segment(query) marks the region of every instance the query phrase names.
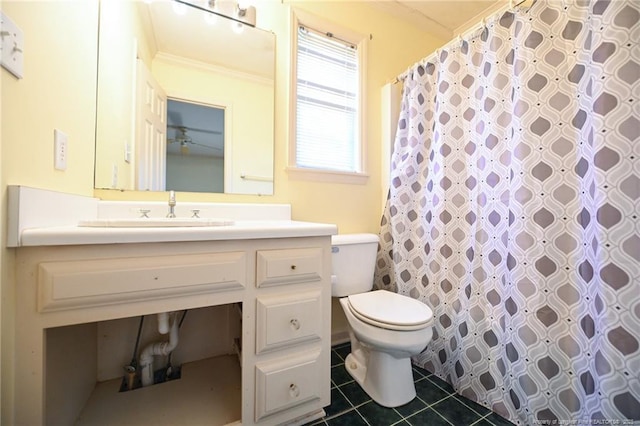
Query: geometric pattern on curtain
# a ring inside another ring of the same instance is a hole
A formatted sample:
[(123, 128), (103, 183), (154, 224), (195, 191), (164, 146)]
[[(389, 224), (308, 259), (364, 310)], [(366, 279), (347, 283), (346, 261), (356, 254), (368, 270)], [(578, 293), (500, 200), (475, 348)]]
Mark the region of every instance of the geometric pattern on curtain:
[(640, 419), (640, 71), (640, 5), (636, 1), (538, 1), (528, 10), (510, 11), (488, 20), (484, 30), (412, 67), (404, 81), (403, 98), (392, 159), (389, 197), (383, 214), (374, 287), (391, 290), (421, 300), (432, 308), (435, 320), (433, 341), (412, 361), (451, 383), (458, 392), (518, 424), (540, 424), (540, 420), (577, 421)]

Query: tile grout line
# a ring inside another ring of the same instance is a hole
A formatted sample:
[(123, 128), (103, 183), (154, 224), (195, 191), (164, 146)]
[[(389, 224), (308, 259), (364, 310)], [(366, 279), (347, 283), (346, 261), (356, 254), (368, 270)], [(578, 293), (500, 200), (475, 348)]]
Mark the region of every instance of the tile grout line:
[[(461, 395), (455, 392), (455, 389), (451, 392), (430, 378), (435, 376), (440, 382), (445, 380), (432, 373), (427, 370), (423, 373), (422, 371), (412, 368), (414, 375), (414, 384), (427, 379), (430, 384), (446, 394), (446, 396), (430, 404), (426, 403), (420, 396), (416, 395), (416, 399), (425, 404), (424, 408), (417, 410), (409, 416), (405, 416), (399, 412), (396, 408), (391, 408), (395, 413), (400, 416), (399, 420), (391, 424), (390, 426), (399, 425), (405, 422), (411, 425), (414, 425), (409, 419), (428, 409), (433, 411), (449, 425), (456, 426), (433, 407), (449, 398), (454, 398), (453, 402), (466, 408), (480, 417), (468, 426), (478, 425), (483, 420), (495, 426), (495, 424), (487, 418), (493, 414), (491, 410), (479, 404), (482, 407), (490, 411), (486, 414), (481, 414), (465, 402), (465, 398)], [(348, 413), (355, 410), (359, 416), (364, 421), (366, 425), (371, 426), (370, 422), (358, 409), (374, 400), (370, 399), (356, 405), (348, 398), (341, 388), (346, 385), (357, 382), (352, 380), (338, 384), (332, 378), (331, 381), (334, 386), (351, 407), (345, 410), (328, 417), (322, 418), (322, 422), (317, 425), (322, 425), (329, 426), (328, 421), (335, 419)], [(348, 346), (347, 342), (336, 348), (332, 348), (332, 352), (335, 352), (335, 356), (344, 362), (335, 365), (331, 365), (331, 368), (345, 366), (344, 359), (336, 349), (341, 349)]]
[(435, 405), (451, 397), (451, 395), (448, 395), (432, 403), (428, 403), (421, 398), (417, 396), (416, 398), (420, 399), (426, 406), (427, 408), (431, 408)]
[[(479, 416), (481, 417), (472, 424), (475, 424), (482, 420), (485, 420), (493, 425), (493, 422), (492, 422), (486, 418), (491, 415), (492, 411), (484, 415), (481, 414), (465, 403), (464, 400), (455, 400)], [(459, 394), (454, 389), (454, 393), (449, 394), (449, 396), (438, 401), (428, 406), (433, 409), (432, 406), (437, 404), (443, 401), (449, 397), (452, 397)], [(448, 393), (448, 391), (440, 386), (432, 380), (428, 380), (433, 384), (444, 392)], [(487, 408), (479, 404), (477, 404), (485, 408)], [(424, 378), (427, 379), (426, 375)], [(435, 409), (433, 410), (438, 412)], [(439, 379), (442, 380), (444, 379)]]
[[(336, 387), (341, 394), (353, 408), (345, 411), (335, 416), (331, 417), (331, 419), (338, 417), (350, 411), (355, 410), (364, 420), (367, 425), (371, 426), (368, 420), (364, 416), (358, 409), (363, 406), (370, 402), (375, 402), (371, 399), (370, 399), (355, 406), (351, 401), (342, 391), (340, 387), (347, 384), (347, 383), (344, 383), (341, 385), (336, 385)], [(403, 421), (409, 422), (407, 418), (401, 414), (393, 407), (394, 412), (395, 412), (400, 416), (400, 420), (394, 423), (394, 425), (402, 422)], [(422, 409), (415, 412), (411, 415), (414, 415), (429, 408), (428, 404), (422, 400), (421, 400), (426, 406)], [(349, 383), (354, 383), (355, 380), (348, 382)], [(425, 379), (424, 375), (420, 380)], [(445, 421), (448, 421), (445, 417)], [(450, 426), (452, 424), (449, 421)], [(443, 416), (438, 413), (441, 417)]]
[[(480, 405), (481, 407), (485, 408), (490, 411), (489, 413), (483, 415), (467, 404), (465, 403), (463, 399), (454, 398), (457, 402), (461, 404), (470, 410), (474, 413), (481, 417), (478, 421), (481, 420), (490, 415), (492, 411), (487, 408), (476, 402), (476, 404)], [(466, 399), (465, 397), (459, 394), (455, 390), (451, 393), (438, 384), (432, 380), (428, 380), (432, 383), (437, 387), (450, 395), (447, 396), (452, 397), (459, 396)], [(434, 405), (446, 399), (447, 398), (443, 398), (443, 399), (432, 404)]]
[[(371, 425), (369, 422), (360, 411), (356, 408), (354, 408), (355, 410), (365, 422), (368, 426), (372, 426)], [(363, 405), (362, 403), (360, 406)]]
[[(427, 406), (422, 409), (417, 411), (410, 416), (406, 418), (402, 419), (404, 420), (412, 426), (415, 426), (410, 420), (411, 417), (414, 417), (419, 413), (427, 410), (430, 409), (443, 419), (443, 420), (449, 424), (449, 425), (454, 426), (450, 421), (443, 416), (437, 411), (427, 405)], [(422, 426), (420, 425), (415, 425), (416, 426)], [(443, 400), (447, 398), (443, 398), (442, 400)]]
[[(355, 410), (357, 413), (357, 408), (342, 391), (340, 388), (341, 385), (336, 384), (335, 389), (341, 394), (351, 407), (351, 408), (348, 409), (340, 412), (328, 417), (325, 417), (324, 420), (330, 420), (341, 416), (349, 412)], [(351, 381), (341, 384), (344, 385), (349, 383), (353, 383), (355, 381)], [(364, 416), (358, 412), (358, 413), (362, 418)], [(366, 419), (363, 418), (367, 424), (369, 424), (366, 420)], [(364, 404), (360, 404), (359, 406), (363, 405)], [(333, 382), (333, 378), (331, 381)]]
[[(396, 412), (400, 417), (402, 419), (397, 422), (393, 424), (396, 424), (398, 423), (401, 422), (406, 419), (404, 415), (402, 415), (394, 406), (393, 411)], [(417, 399), (417, 396), (416, 397)]]
[[(422, 398), (416, 397), (426, 404), (426, 408), (429, 408), (436, 413), (451, 425), (455, 426), (436, 409), (433, 407), (438, 404), (448, 399), (452, 398), (458, 403), (462, 403), (454, 398), (453, 397), (457, 394), (453, 393), (454, 394), (449, 394), (445, 397), (430, 404), (426, 403)], [(481, 417), (476, 422), (484, 418), (483, 416), (473, 410), (471, 411)], [(424, 409), (416, 412), (424, 411)], [(444, 389), (440, 388), (442, 390), (446, 392)], [(438, 386), (435, 383), (434, 385)], [(466, 407), (466, 405), (462, 404), (463, 405)]]
[(484, 415), (478, 412), (472, 407), (465, 403), (464, 400), (459, 400), (459, 402), (471, 410), (475, 413), (479, 415), (483, 419), (491, 414), (492, 414), (492, 410), (489, 409), (476, 402), (476, 404), (477, 404), (486, 409), (489, 410), (489, 413), (485, 414)]

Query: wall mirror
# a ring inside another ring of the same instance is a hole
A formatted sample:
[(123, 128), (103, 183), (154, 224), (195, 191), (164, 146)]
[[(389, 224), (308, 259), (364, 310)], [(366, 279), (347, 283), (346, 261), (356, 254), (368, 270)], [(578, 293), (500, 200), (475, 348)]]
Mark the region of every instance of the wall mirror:
[(275, 34), (210, 12), (201, 5), (197, 7), (172, 0), (157, 0), (150, 2), (123, 0), (102, 0), (100, 6), (96, 137), (95, 188), (120, 190), (214, 192), (273, 195), (273, 159), (275, 68)]

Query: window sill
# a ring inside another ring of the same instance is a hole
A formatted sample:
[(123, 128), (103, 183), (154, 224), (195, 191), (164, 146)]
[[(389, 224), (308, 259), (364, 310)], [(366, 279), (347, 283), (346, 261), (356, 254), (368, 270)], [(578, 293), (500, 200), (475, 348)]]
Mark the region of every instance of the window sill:
[(287, 167), (286, 170), (289, 175), (292, 179), (301, 180), (322, 182), (363, 185), (366, 184), (370, 176), (366, 173), (346, 172), (335, 171), (329, 170), (313, 169), (309, 169), (293, 167)]

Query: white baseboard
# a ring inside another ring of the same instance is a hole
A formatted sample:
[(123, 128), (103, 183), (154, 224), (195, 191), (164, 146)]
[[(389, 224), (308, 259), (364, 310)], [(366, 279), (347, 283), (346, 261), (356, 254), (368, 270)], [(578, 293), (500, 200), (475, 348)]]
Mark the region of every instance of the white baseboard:
[(331, 338), (331, 345), (334, 346), (338, 344), (340, 344), (345, 343), (350, 341), (350, 337), (348, 331), (340, 331), (338, 332), (332, 333)]

